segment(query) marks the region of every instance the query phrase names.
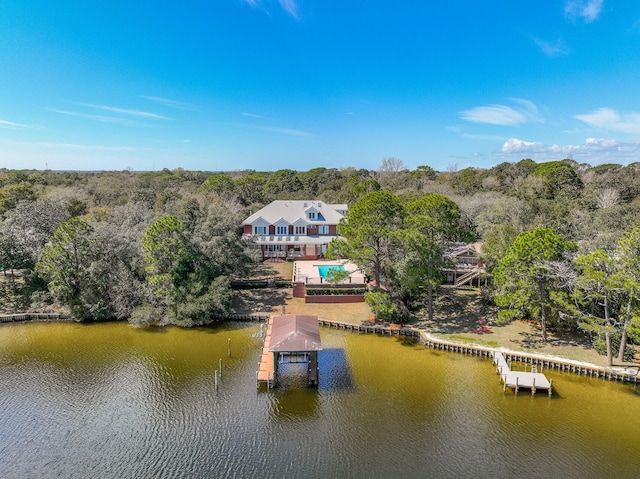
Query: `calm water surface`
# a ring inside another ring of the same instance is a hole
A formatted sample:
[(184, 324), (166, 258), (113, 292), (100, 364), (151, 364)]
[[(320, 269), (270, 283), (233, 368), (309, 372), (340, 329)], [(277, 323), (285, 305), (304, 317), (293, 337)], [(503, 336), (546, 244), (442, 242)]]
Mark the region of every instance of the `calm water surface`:
[[(640, 390), (631, 386), (548, 371), (557, 389), (554, 396), (504, 393), (489, 360), (429, 350), (407, 340), (320, 329), (325, 350), (320, 355), (320, 388), (306, 389), (300, 364), (286, 367), (282, 378), (283, 388), (267, 392), (256, 391), (255, 374), (261, 351), (261, 340), (252, 336), (260, 330), (256, 324), (231, 324), (209, 329), (183, 330), (175, 328), (136, 330), (123, 323), (94, 325), (33, 323), (0, 325), (0, 478), (148, 478), (269, 477), (410, 477), (640, 478)], [(222, 377), (217, 392), (214, 386), (214, 373), (223, 359)], [(229, 338), (233, 357), (226, 357)]]

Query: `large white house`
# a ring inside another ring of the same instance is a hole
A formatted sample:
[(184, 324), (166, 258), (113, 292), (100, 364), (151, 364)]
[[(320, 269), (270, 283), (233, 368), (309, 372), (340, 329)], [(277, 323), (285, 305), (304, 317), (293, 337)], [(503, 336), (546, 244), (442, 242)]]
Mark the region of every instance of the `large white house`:
[(245, 219), (242, 224), (244, 237), (250, 237), (261, 250), (263, 259), (275, 258), (290, 259), (294, 258), (311, 259), (316, 259), (324, 257), (328, 245), (337, 235), (337, 226), (341, 218), (345, 216), (348, 208), (347, 204), (328, 204), (322, 201), (314, 200), (276, 200)]

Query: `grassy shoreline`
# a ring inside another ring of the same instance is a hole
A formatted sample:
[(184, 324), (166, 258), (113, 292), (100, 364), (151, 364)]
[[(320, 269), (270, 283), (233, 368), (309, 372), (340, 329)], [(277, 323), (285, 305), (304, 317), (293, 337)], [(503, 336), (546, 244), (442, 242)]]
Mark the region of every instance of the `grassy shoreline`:
[[(434, 320), (429, 322), (425, 311), (417, 314), (406, 324), (425, 331), (438, 338), (463, 343), (503, 349), (548, 357), (556, 357), (606, 367), (606, 357), (597, 353), (588, 340), (583, 335), (568, 331), (555, 332), (550, 330), (548, 341), (543, 343), (540, 328), (535, 322), (517, 321), (501, 326), (488, 323), (487, 319), (496, 313), (482, 303), (479, 291), (475, 289), (464, 289), (442, 288), (437, 296), (434, 313)], [(306, 304), (302, 298), (293, 298), (290, 289), (274, 289), (243, 290), (238, 299), (234, 312), (242, 314), (250, 313), (279, 314), (285, 313), (316, 315), (325, 319), (360, 324), (371, 322), (371, 311), (365, 303), (341, 304)], [(290, 282), (292, 275), (292, 263), (262, 263), (256, 270), (251, 279), (273, 278)], [(638, 366), (638, 359), (634, 362), (619, 362), (614, 358), (614, 367)]]

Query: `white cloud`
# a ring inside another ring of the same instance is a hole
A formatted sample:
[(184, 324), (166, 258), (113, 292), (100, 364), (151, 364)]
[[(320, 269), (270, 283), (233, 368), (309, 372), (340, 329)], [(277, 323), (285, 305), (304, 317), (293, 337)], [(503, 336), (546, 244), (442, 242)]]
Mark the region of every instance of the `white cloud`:
[(590, 23), (596, 20), (599, 16), (602, 10), (603, 4), (603, 0), (570, 0), (565, 3), (565, 14), (573, 18), (578, 17), (583, 18), (586, 23)]
[(527, 153), (544, 151), (545, 147), (544, 144), (536, 142), (530, 142), (522, 140), (515, 138), (509, 138), (503, 145), (501, 149), (502, 153), (510, 154), (515, 153), (521, 153), (525, 152)]
[(543, 120), (535, 104), (527, 100), (519, 99), (510, 99), (514, 102), (518, 104), (518, 107), (512, 107), (504, 105), (491, 105), (478, 107), (463, 111), (459, 113), (459, 117), (465, 120), (476, 123), (483, 123), (504, 126), (514, 126), (530, 122), (542, 122)]
[(258, 127), (258, 129), (265, 131), (272, 132), (292, 136), (310, 138), (315, 136), (310, 133), (299, 130), (277, 127)]
[(573, 117), (593, 127), (606, 130), (618, 131), (634, 135), (640, 135), (640, 114), (634, 113), (624, 115), (620, 115), (617, 111), (609, 108), (601, 108), (586, 114), (576, 115)]
[(191, 104), (169, 99), (153, 96), (140, 95), (142, 96), (140, 97), (148, 100), (162, 105), (174, 108), (185, 110), (197, 110), (198, 108)]
[(282, 8), (288, 13), (295, 18), (298, 19), (298, 6), (296, 0), (279, 0), (279, 2)]
[(246, 112), (242, 112), (241, 115), (244, 116), (257, 119), (269, 119), (257, 114), (255, 114)]
[(486, 123), (496, 125), (500, 125), (511, 126), (521, 124), (526, 122), (526, 117), (512, 108), (501, 105), (490, 105), (475, 108), (461, 112), (459, 115), (461, 119), (476, 123)]
[(108, 123), (118, 124), (128, 126), (137, 126), (141, 124), (135, 121), (128, 118), (122, 118), (110, 116), (102, 115), (91, 114), (55, 109), (47, 109), (50, 111), (61, 114), (78, 118)]
[(546, 56), (553, 58), (566, 55), (570, 53), (570, 49), (565, 45), (563, 40), (559, 39), (554, 42), (549, 42), (545, 40), (534, 38), (535, 43)]
[(151, 151), (151, 148), (141, 148), (126, 146), (115, 146), (95, 145), (91, 145), (68, 143), (37, 142), (35, 145), (50, 148), (70, 149), (81, 150), (111, 151)]
[(545, 161), (571, 158), (593, 164), (597, 164), (605, 162), (610, 162), (623, 164), (635, 161), (640, 153), (640, 142), (620, 142), (614, 139), (598, 138), (586, 138), (584, 143), (576, 145), (561, 145), (555, 144), (549, 145), (539, 142), (532, 142), (510, 137), (502, 146), (500, 154), (508, 157), (512, 156), (520, 158), (529, 157), (539, 161)]
[[(281, 8), (295, 19), (299, 19), (298, 6), (297, 0), (278, 0), (279, 4)], [(244, 0), (245, 3), (254, 8), (257, 8), (267, 11), (263, 6), (261, 0)]]
[(29, 129), (34, 127), (27, 125), (13, 122), (5, 120), (0, 120), (0, 128), (24, 129)]
[(245, 124), (234, 124), (234, 126), (239, 127), (269, 132), (276, 133), (284, 135), (297, 137), (304, 138), (313, 138), (316, 136), (311, 133), (299, 130), (289, 128), (281, 127), (274, 127), (260, 126)]
[(60, 150), (74, 150), (103, 151), (130, 152), (153, 151), (161, 151), (161, 150), (145, 147), (139, 147), (120, 145), (109, 145), (89, 144), (36, 141), (19, 142), (8, 140), (0, 140), (0, 144), (10, 148), (20, 147), (32, 149)]
[(130, 116), (139, 117), (148, 119), (152, 119), (171, 120), (170, 118), (160, 115), (153, 113), (137, 110), (133, 110), (115, 107), (106, 106), (102, 105), (98, 105), (83, 103), (78, 103), (78, 105), (100, 110), (111, 112), (118, 113)]

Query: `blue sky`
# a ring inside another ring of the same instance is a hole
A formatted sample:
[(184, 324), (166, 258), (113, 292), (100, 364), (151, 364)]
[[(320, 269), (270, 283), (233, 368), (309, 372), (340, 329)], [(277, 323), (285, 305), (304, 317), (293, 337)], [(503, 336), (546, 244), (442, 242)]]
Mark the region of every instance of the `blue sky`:
[(156, 1), (1, 0), (0, 5), (0, 167), (101, 170), (181, 168), (217, 171), (248, 169), (270, 171), (284, 168), (347, 167), (376, 169), (385, 157), (399, 158), (410, 168), (428, 164), (436, 169), (482, 167), (524, 158), (545, 161), (569, 158), (592, 164), (640, 162), (640, 3), (636, 0), (551, 0), (539, 2), (493, 1), (408, 2), (305, 0), (218, 0)]

